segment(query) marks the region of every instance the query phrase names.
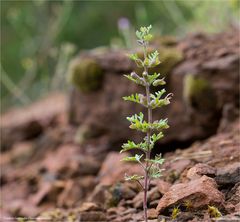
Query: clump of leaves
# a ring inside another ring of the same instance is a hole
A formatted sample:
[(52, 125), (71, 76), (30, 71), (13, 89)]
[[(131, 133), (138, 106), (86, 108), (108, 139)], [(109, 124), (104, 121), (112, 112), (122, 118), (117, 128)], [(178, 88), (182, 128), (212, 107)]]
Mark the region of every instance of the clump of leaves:
[(210, 216), (210, 217), (214, 218), (218, 218), (222, 216), (221, 212), (219, 211), (217, 207), (208, 205), (208, 213)]
[(161, 172), (162, 170), (160, 166), (163, 164), (164, 160), (160, 154), (151, 159), (150, 156), (155, 143), (164, 136), (162, 130), (169, 128), (167, 119), (157, 120), (153, 120), (152, 114), (152, 110), (169, 104), (172, 95), (171, 93), (164, 96), (167, 90), (163, 89), (154, 93), (151, 93), (150, 88), (152, 87), (161, 86), (166, 84), (164, 78), (159, 78), (161, 73), (149, 73), (149, 68), (152, 68), (160, 64), (158, 51), (148, 53), (147, 47), (153, 36), (149, 33), (152, 27), (151, 25), (147, 27), (141, 27), (139, 31), (136, 30), (137, 42), (143, 49), (144, 58), (140, 59), (137, 54), (132, 54), (128, 57), (135, 62), (137, 66), (143, 69), (143, 73), (139, 75), (134, 71), (130, 74), (124, 76), (135, 83), (145, 88), (145, 95), (138, 93), (123, 97), (123, 100), (137, 103), (147, 108), (147, 119), (145, 119), (143, 113), (136, 114), (126, 118), (130, 123), (130, 128), (141, 132), (146, 135), (140, 143), (136, 143), (130, 140), (122, 145), (122, 149), (121, 152), (132, 150), (138, 150), (142, 152), (142, 155), (136, 154), (137, 155), (124, 158), (123, 161), (126, 161), (139, 163), (143, 170), (144, 174), (142, 175), (126, 175), (125, 180), (137, 181), (142, 186), (144, 193), (143, 205), (145, 222), (147, 222), (147, 197), (150, 181), (161, 176)]

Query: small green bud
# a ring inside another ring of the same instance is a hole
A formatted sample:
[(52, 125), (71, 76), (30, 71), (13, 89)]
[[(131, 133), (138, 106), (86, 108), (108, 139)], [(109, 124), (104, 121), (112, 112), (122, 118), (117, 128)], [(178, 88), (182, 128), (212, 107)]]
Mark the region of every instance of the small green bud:
[(153, 86), (165, 85), (167, 83), (164, 81), (164, 77), (163, 79), (158, 79), (153, 82)]

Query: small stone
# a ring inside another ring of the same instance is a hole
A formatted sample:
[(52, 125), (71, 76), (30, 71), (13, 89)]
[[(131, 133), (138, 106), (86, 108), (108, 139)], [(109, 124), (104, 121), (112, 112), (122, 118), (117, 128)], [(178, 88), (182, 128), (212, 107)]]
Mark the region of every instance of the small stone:
[[(149, 191), (148, 192), (148, 203), (149, 203), (160, 198), (161, 196), (161, 195), (158, 190), (158, 187), (155, 187)], [(136, 195), (132, 202), (133, 202), (134, 209), (135, 208), (142, 208), (143, 204), (143, 195), (144, 195), (143, 191), (139, 193), (137, 194), (139, 195)]]
[(156, 209), (152, 208), (147, 211), (148, 215), (148, 219), (154, 219), (158, 217), (158, 211), (157, 213)]
[(131, 175), (136, 174), (140, 174), (142, 173), (142, 169), (137, 164), (123, 163), (121, 160), (128, 155), (126, 154), (120, 154), (116, 152), (110, 152), (107, 156), (102, 165), (99, 173), (98, 176), (101, 184), (108, 185), (112, 185), (120, 181), (124, 181), (124, 175), (126, 174)]
[(161, 194), (165, 194), (170, 189), (171, 185), (171, 184), (163, 180), (158, 180), (157, 183), (158, 190)]
[(78, 210), (80, 212), (97, 211), (101, 210), (101, 208), (95, 203), (90, 202), (86, 202), (82, 204)]
[(217, 189), (217, 185), (213, 179), (206, 176), (203, 176), (199, 179), (198, 179), (191, 181), (187, 183), (182, 183), (173, 185), (168, 192), (164, 194), (164, 195), (160, 200), (157, 209), (158, 212), (162, 212), (167, 208), (171, 207), (177, 204), (182, 203), (187, 200), (191, 201), (192, 207), (192, 208), (196, 209), (207, 206), (207, 205), (211, 204), (215, 206), (218, 206), (223, 204), (224, 200), (223, 194)]
[(105, 213), (98, 211), (93, 211), (89, 212), (83, 212), (79, 213), (79, 221), (83, 222), (87, 222), (91, 221), (91, 222), (95, 221), (97, 222), (101, 221), (102, 222), (106, 222), (107, 220), (106, 215), (105, 217)]
[(201, 178), (201, 176), (205, 175), (209, 177), (214, 177), (216, 174), (216, 169), (206, 164), (200, 163), (198, 164), (197, 164), (193, 167), (188, 170), (187, 174), (187, 178), (191, 180), (197, 179)]
[(240, 162), (236, 162), (232, 164), (230, 164), (222, 168), (219, 168), (217, 172), (217, 175), (215, 179), (217, 183), (217, 184), (222, 185), (228, 185), (232, 184), (233, 185), (239, 182), (240, 182)]
[(92, 193), (88, 198), (88, 201), (97, 203), (101, 205), (105, 206), (108, 200), (111, 199), (111, 194), (109, 190), (109, 187), (107, 186), (101, 185), (103, 184), (98, 184), (95, 188)]
[(114, 207), (107, 209), (108, 216), (109, 215), (115, 215), (123, 213), (125, 210), (126, 212), (126, 208), (125, 208), (121, 206), (122, 207)]

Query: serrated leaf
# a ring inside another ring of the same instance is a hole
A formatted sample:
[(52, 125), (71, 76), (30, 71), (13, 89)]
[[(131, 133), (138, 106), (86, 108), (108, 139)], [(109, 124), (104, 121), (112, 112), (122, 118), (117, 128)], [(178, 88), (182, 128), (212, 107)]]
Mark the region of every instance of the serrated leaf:
[(148, 58), (148, 64), (143, 63), (147, 66), (147, 67), (152, 68), (160, 64), (159, 55), (158, 51), (157, 50), (149, 54), (147, 58)]
[(161, 154), (157, 155), (156, 155), (154, 159), (145, 159), (145, 161), (158, 165), (162, 165), (164, 162), (165, 161), (164, 158), (162, 158)]
[(137, 54), (135, 53), (131, 54), (128, 54), (128, 56), (131, 60), (135, 61), (139, 59)]
[(163, 89), (161, 90), (154, 93), (156, 94), (150, 94), (151, 99), (160, 99), (162, 96), (166, 91), (167, 90)]
[(135, 83), (139, 85), (145, 86), (146, 85), (144, 81), (144, 79), (139, 76), (134, 72), (133, 71), (130, 75), (126, 75), (126, 73), (124, 76)]
[(138, 115), (136, 114), (130, 117), (127, 117), (127, 120), (131, 122), (131, 125), (129, 126), (131, 129), (135, 129), (140, 131), (143, 132), (148, 132), (149, 130), (158, 131), (162, 130), (163, 129), (167, 129), (169, 127), (167, 123), (167, 119), (163, 119), (158, 121), (154, 121), (153, 123), (149, 123), (142, 119), (144, 118), (143, 113), (141, 113)]
[(151, 129), (155, 131), (160, 131), (160, 130), (169, 128), (169, 125), (166, 123), (168, 123), (168, 119), (160, 119), (162, 120), (157, 120), (152, 123), (151, 125)]
[(134, 54), (129, 54), (127, 55), (130, 59), (134, 61), (138, 67), (144, 67), (144, 63), (143, 62), (138, 56), (136, 53), (132, 53)]
[(137, 103), (140, 103), (140, 95), (142, 94), (135, 93), (137, 94), (133, 94), (129, 96), (125, 96), (122, 98), (126, 101), (129, 101)]
[(131, 150), (136, 149), (138, 149), (144, 151), (146, 150), (146, 146), (147, 146), (146, 142), (147, 141), (143, 142), (137, 144), (132, 141), (128, 140), (128, 142), (123, 144), (122, 147), (122, 151), (121, 149), (120, 153)]
[(158, 167), (157, 167), (154, 166), (150, 168), (149, 173), (149, 177), (153, 179), (156, 179), (161, 177), (162, 175), (161, 171), (162, 173), (163, 170)]
[(164, 137), (162, 136), (164, 136), (162, 132), (161, 132), (157, 134), (155, 134), (155, 133), (151, 135), (150, 141), (152, 141), (150, 142), (154, 144), (155, 143), (162, 138)]
[(155, 73), (151, 75), (149, 75), (147, 76), (147, 80), (150, 85), (160, 76), (160, 73)]
[(140, 162), (142, 157), (143, 157), (143, 153), (142, 155), (135, 154), (135, 156), (126, 157), (122, 159), (122, 161), (133, 162)]
[(151, 99), (150, 105), (152, 109), (154, 109), (158, 107), (164, 106), (170, 104), (170, 100), (172, 97), (172, 93), (168, 94), (165, 98), (161, 99), (160, 98), (162, 94), (160, 93), (158, 94), (156, 94), (156, 96), (152, 94), (151, 95), (152, 101)]

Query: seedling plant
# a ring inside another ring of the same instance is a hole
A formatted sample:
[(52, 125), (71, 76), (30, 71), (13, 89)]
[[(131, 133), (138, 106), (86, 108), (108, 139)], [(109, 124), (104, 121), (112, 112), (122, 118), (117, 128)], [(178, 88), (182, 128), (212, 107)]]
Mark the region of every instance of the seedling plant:
[(140, 143), (136, 143), (133, 141), (128, 140), (128, 142), (123, 144), (120, 152), (131, 151), (129, 150), (141, 151), (142, 154), (136, 154), (133, 156), (125, 157), (123, 161), (139, 163), (143, 170), (143, 175), (125, 175), (125, 179), (129, 181), (137, 181), (141, 186), (144, 193), (143, 202), (144, 218), (145, 222), (148, 222), (147, 209), (148, 192), (150, 181), (160, 177), (162, 171), (161, 166), (165, 160), (159, 154), (152, 158), (151, 157), (151, 152), (154, 147), (154, 145), (158, 140), (162, 139), (164, 135), (162, 131), (168, 128), (168, 119), (154, 120), (152, 113), (154, 109), (170, 104), (170, 100), (172, 96), (171, 92), (165, 96), (166, 91), (164, 88), (151, 94), (152, 87), (162, 86), (166, 84), (164, 78), (159, 78), (161, 73), (150, 73), (148, 69), (158, 66), (160, 63), (158, 50), (149, 52), (149, 43), (153, 37), (150, 31), (152, 27), (151, 25), (147, 27), (141, 27), (140, 30), (136, 31), (137, 42), (141, 47), (143, 51), (143, 59), (135, 53), (128, 56), (130, 57), (142, 71), (141, 75), (134, 71), (130, 74), (124, 76), (136, 84), (145, 88), (145, 95), (138, 93), (123, 97), (124, 100), (136, 103), (144, 106), (147, 110), (147, 119), (145, 119), (143, 113), (136, 114), (126, 118), (130, 123), (130, 128), (141, 132), (145, 135)]

